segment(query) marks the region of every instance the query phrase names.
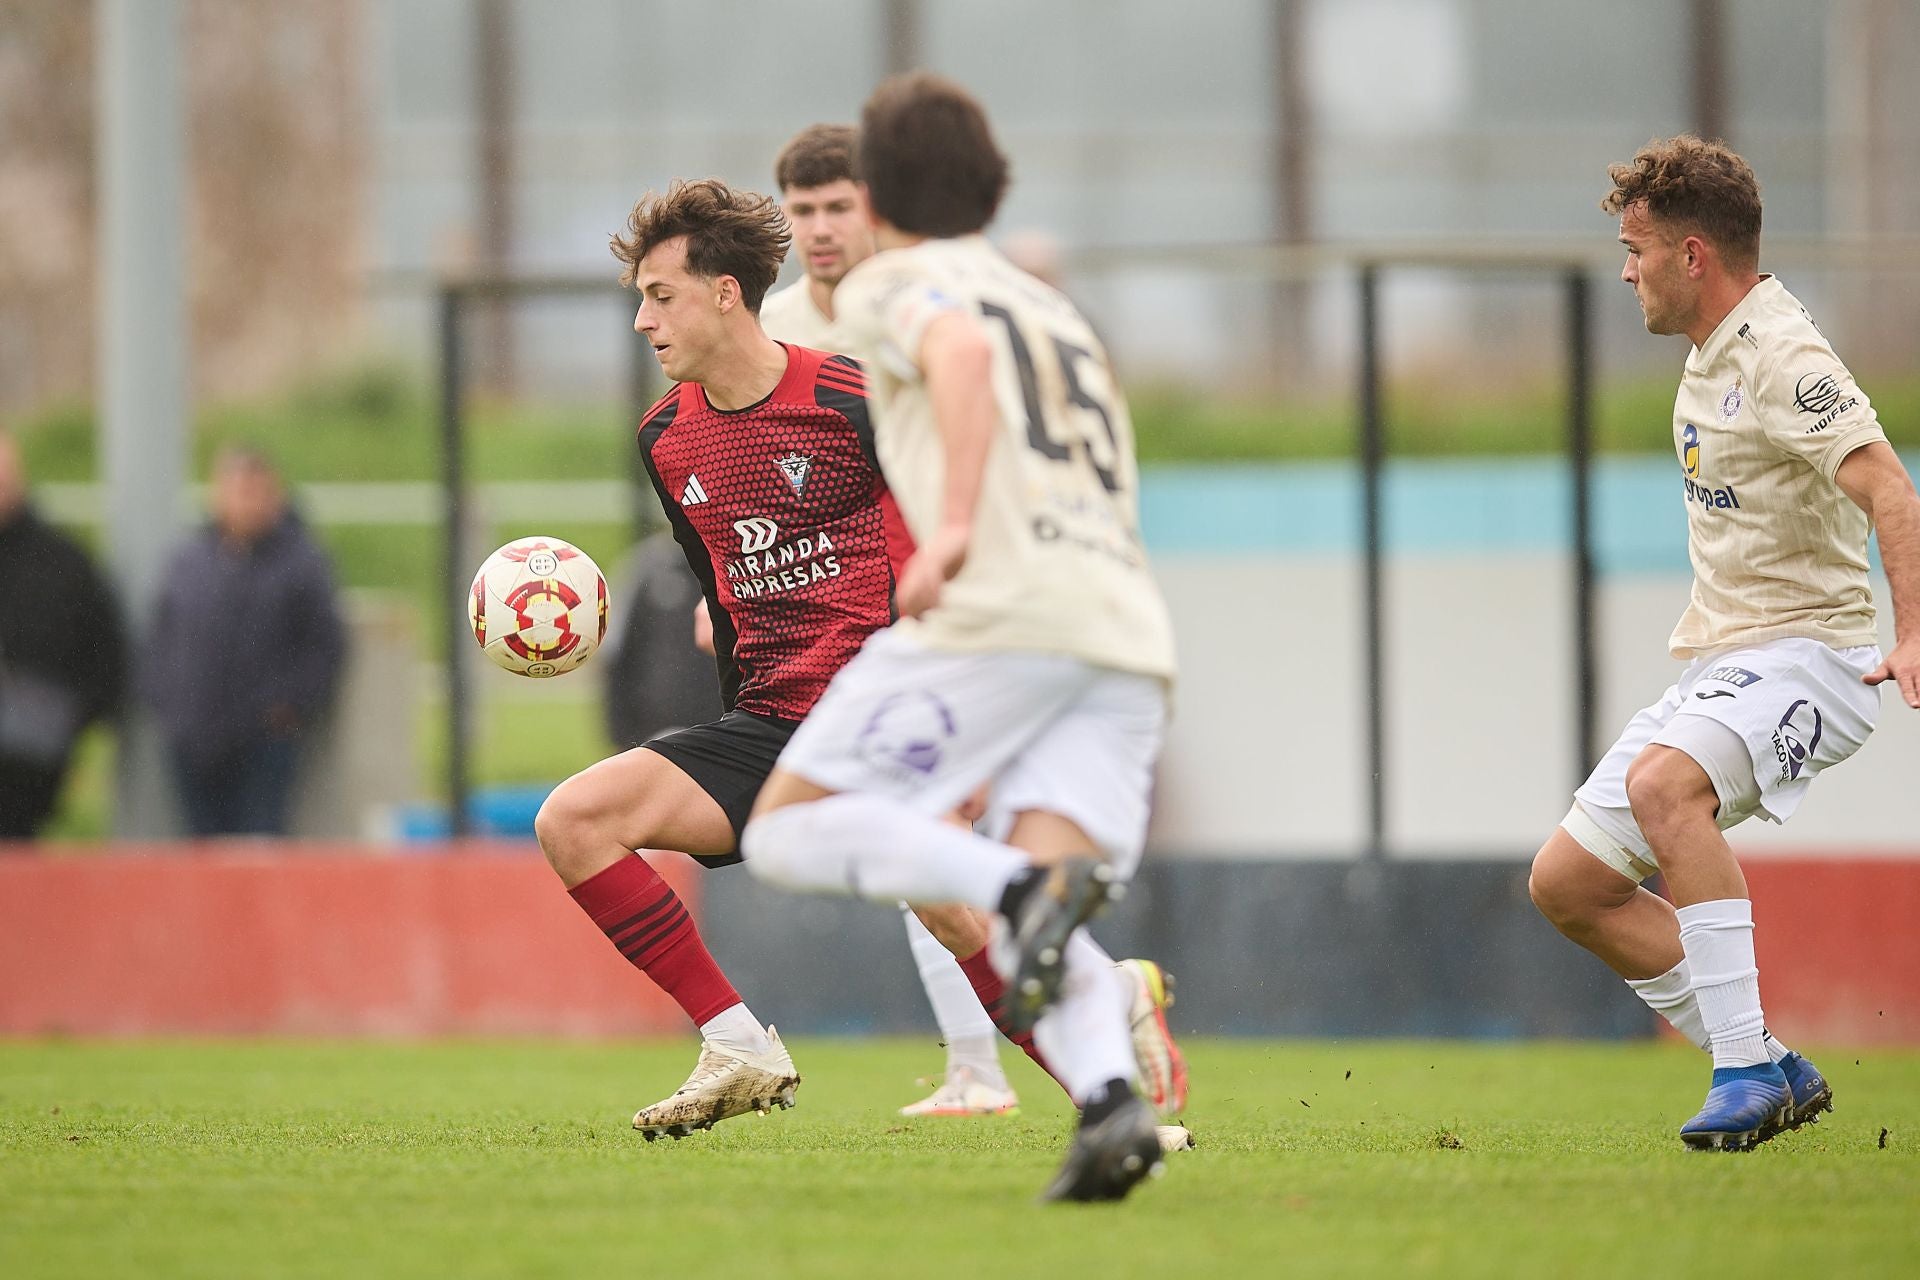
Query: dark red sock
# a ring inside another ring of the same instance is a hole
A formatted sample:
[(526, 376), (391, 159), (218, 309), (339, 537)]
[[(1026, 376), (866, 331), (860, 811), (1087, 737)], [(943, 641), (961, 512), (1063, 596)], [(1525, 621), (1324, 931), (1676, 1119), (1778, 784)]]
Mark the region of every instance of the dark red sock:
[(571, 889), (568, 893), (627, 959), (677, 1002), (696, 1025), (703, 1024), (741, 999), (707, 949), (683, 903), (665, 881), (641, 856), (633, 855), (618, 862)]
[(1031, 1032), (1016, 1033), (1010, 1030), (1006, 1015), (1006, 989), (1004, 981), (990, 965), (986, 948), (982, 948), (971, 955), (960, 959), (959, 964), (997, 1029), (1059, 1083), (1059, 1079), (1037, 1048)]

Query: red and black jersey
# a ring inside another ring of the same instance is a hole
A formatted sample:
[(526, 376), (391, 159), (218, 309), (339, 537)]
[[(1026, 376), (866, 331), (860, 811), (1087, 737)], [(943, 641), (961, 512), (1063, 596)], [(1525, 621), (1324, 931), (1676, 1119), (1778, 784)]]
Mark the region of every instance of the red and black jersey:
[(835, 674), (873, 632), (892, 622), (895, 569), (911, 546), (877, 465), (861, 367), (847, 357), (786, 344), (788, 370), (768, 398), (734, 411), (713, 408), (699, 384), (679, 383), (646, 413), (637, 435), (643, 461), (676, 537), (701, 583), (710, 611), (725, 706), (795, 721), (804, 717)]

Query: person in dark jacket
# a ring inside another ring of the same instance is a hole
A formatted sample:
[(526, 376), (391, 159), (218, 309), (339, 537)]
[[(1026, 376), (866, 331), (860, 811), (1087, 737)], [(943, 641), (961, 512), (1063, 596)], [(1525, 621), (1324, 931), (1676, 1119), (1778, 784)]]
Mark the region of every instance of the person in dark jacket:
[(193, 835), (286, 834), (300, 749), (330, 705), (344, 653), (345, 638), (329, 561), (290, 506), (279, 475), (268, 457), (250, 449), (229, 447), (215, 458), (211, 488), (211, 521), (175, 553), (163, 581), (144, 666), (144, 690), (169, 748), (179, 798), (188, 829)]
[(119, 611), (110, 589), (78, 544), (48, 525), (30, 505), (19, 449), (10, 435), (0, 430), (0, 840), (23, 840), (36, 834), (54, 810), (82, 729), (118, 708), (125, 677), (125, 646)]
[(658, 532), (641, 541), (632, 554), (621, 589), (612, 593), (616, 609), (610, 651), (603, 656), (605, 726), (609, 738), (622, 750), (636, 747), (665, 732), (717, 719), (723, 711), (709, 641), (704, 651), (696, 645), (696, 608), (704, 609), (701, 589), (671, 533)]

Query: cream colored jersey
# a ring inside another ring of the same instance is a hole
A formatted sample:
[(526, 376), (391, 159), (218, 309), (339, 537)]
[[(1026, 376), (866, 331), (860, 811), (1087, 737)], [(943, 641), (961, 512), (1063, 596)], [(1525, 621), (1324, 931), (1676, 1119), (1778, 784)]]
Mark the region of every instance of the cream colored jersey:
[(835, 293), (835, 348), (864, 361), (880, 464), (916, 542), (927, 541), (943, 517), (944, 449), (917, 356), (931, 322), (954, 311), (975, 317), (994, 346), (993, 381), (1001, 428), (988, 454), (967, 562), (912, 631), (920, 641), (935, 648), (1063, 652), (1099, 666), (1171, 678), (1176, 668), (1170, 620), (1137, 532), (1137, 470), (1130, 419), (1098, 337), (1065, 296), (1016, 268), (982, 236), (932, 240), (879, 254), (854, 267)]
[(804, 275), (799, 280), (783, 288), (771, 292), (763, 299), (760, 317), (761, 326), (769, 336), (777, 340), (817, 350), (836, 351), (828, 343), (833, 321), (821, 311), (815, 303), (810, 288), (810, 278)]
[(1798, 301), (1772, 276), (1758, 283), (1687, 360), (1674, 411), (1675, 444), (1683, 474), (1694, 579), (1691, 601), (1670, 640), (1675, 657), (1690, 658), (1777, 638), (1803, 636), (1839, 648), (1875, 644), (1875, 611), (1868, 578), (1868, 516), (1836, 485), (1835, 476), (1846, 455), (1866, 443), (1886, 440), (1871, 404)]

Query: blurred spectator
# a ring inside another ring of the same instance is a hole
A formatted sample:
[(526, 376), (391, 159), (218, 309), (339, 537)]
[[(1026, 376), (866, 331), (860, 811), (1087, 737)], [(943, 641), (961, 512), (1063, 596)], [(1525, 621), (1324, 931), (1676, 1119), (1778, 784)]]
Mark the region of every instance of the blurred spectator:
[(118, 609), (106, 584), (78, 545), (45, 523), (28, 502), (23, 464), (15, 440), (0, 430), (0, 840), (32, 837), (54, 809), (79, 734), (88, 724), (118, 708), (125, 676), (125, 649)]
[(610, 593), (615, 610), (611, 628), (612, 640), (605, 658), (605, 720), (608, 737), (622, 749), (635, 747), (660, 733), (717, 719), (723, 711), (710, 639), (703, 653), (694, 640), (698, 607), (702, 602), (701, 590), (671, 534), (662, 531), (642, 541), (631, 556), (619, 588)]
[(300, 750), (330, 705), (346, 641), (328, 559), (290, 506), (280, 477), (268, 457), (247, 448), (226, 448), (215, 458), (210, 495), (211, 522), (175, 552), (164, 578), (143, 665), (143, 685), (171, 754), (177, 791), (188, 828), (194, 835), (286, 834)]

